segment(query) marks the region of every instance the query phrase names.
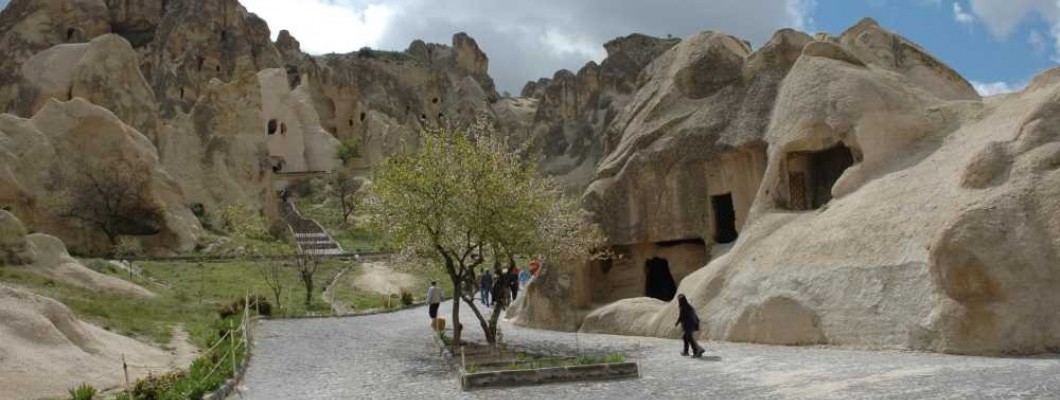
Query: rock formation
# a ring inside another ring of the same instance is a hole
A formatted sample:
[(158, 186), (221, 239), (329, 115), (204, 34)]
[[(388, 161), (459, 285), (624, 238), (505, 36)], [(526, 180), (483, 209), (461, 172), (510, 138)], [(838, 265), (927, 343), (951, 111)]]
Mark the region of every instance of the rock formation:
[[(565, 70), (558, 71), (552, 78), (528, 83), (523, 89), (523, 96), (538, 100), (526, 141), (531, 139), (534, 149), (542, 154), (541, 172), (558, 177), (570, 191), (581, 191), (592, 181), (593, 173), (607, 149), (605, 145), (608, 128), (630, 100), (637, 87), (638, 76), (644, 67), (677, 43), (677, 39), (660, 39), (638, 34), (612, 40), (604, 46), (608, 55), (600, 64), (589, 62), (575, 74)], [(515, 135), (520, 133), (509, 128), (509, 133)]]
[[(81, 321), (65, 306), (51, 298), (40, 296), (22, 289), (0, 284), (0, 351), (6, 356), (0, 366), (0, 384), (4, 389), (5, 398), (67, 397), (67, 390), (90, 380), (97, 387), (111, 387), (125, 384), (120, 372), (123, 356), (130, 365), (166, 365), (172, 357), (165, 351)], [(130, 369), (130, 379), (136, 379), (147, 375), (147, 371)]]
[[(15, 0), (0, 15), (0, 42), (5, 43), (5, 56), (0, 62), (0, 108), (24, 118), (31, 118), (52, 102), (81, 99), (110, 111), (149, 140), (138, 151), (155, 153), (164, 171), (177, 182), (165, 204), (176, 215), (187, 216), (191, 207), (206, 211), (200, 218), (215, 223), (223, 207), (231, 203), (262, 207), (270, 194), (269, 185), (273, 173), (326, 171), (336, 167), (335, 152), (338, 142), (322, 130), (307, 88), (287, 87), (287, 79), (270, 79), (276, 74), (265, 72), (284, 67), (293, 56), (288, 42), (298, 43), (289, 37), (273, 45), (266, 23), (246, 10), (235, 0), (201, 0), (192, 2), (89, 0)], [(97, 239), (76, 239), (80, 232), (59, 224), (47, 224), (28, 206), (39, 193), (10, 185), (0, 196), (0, 206), (11, 208), (32, 226), (63, 237), (76, 251), (90, 253), (110, 251)], [(199, 228), (193, 217), (177, 241), (168, 236), (146, 246), (152, 251), (177, 252), (191, 249)], [(277, 147), (269, 126), (274, 119), (283, 144)], [(462, 61), (470, 68), (480, 68), (485, 56)], [(0, 179), (16, 182), (16, 177), (0, 175)]]
[[(190, 250), (201, 230), (198, 222), (187, 206), (181, 188), (163, 168), (155, 148), (148, 139), (106, 109), (77, 98), (66, 103), (50, 99), (32, 119), (24, 119), (8, 114), (0, 115), (0, 176), (3, 180), (0, 190), (0, 200), (37, 231), (52, 233), (90, 253), (108, 252), (113, 244), (96, 225), (97, 221), (86, 220), (84, 214), (70, 215), (70, 202), (78, 199), (72, 190), (99, 190), (99, 196), (113, 196), (112, 200), (123, 199), (124, 210), (155, 209), (157, 221), (119, 221), (111, 234), (140, 237), (142, 247), (155, 252), (178, 252)], [(127, 174), (108, 179), (115, 174), (135, 173), (138, 181), (123, 181)], [(111, 183), (129, 185), (128, 191), (118, 187), (97, 187)]]
[[(109, 387), (123, 384), (120, 368), (123, 356), (132, 365), (166, 365), (172, 357), (165, 351), (83, 322), (73, 315), (67, 307), (53, 299), (37, 295), (25, 290), (0, 283), (0, 354), (5, 354), (0, 366), (0, 382), (5, 398), (33, 398), (65, 395), (67, 390), (87, 381), (98, 387)], [(0, 210), (0, 269), (17, 269), (34, 273), (75, 286), (132, 296), (149, 297), (154, 294), (135, 284), (90, 270), (69, 257), (62, 242), (54, 237), (38, 233), (27, 234), (24, 226), (12, 213)], [(143, 377), (148, 372), (132, 370), (131, 378)]]
[[(1022, 93), (981, 100), (963, 78), (916, 46), (866, 19), (840, 36), (816, 39), (786, 30), (754, 53), (732, 37), (707, 32), (686, 39), (647, 67), (638, 95), (612, 125), (622, 133), (618, 146), (603, 161), (584, 199), (619, 249), (632, 245), (621, 260), (587, 267), (592, 278), (573, 290), (627, 298), (639, 289), (650, 293), (658, 275), (674, 277), (702, 316), (704, 338), (778, 344), (822, 344), (980, 354), (1038, 353), (1060, 349), (1057, 321), (1047, 316), (1060, 300), (1054, 291), (1060, 281), (1060, 200), (1058, 196), (1060, 131), (1053, 123), (1060, 87), (1055, 70), (1044, 74)], [(675, 302), (635, 297), (593, 310), (580, 326), (581, 331), (677, 337)], [(692, 241), (706, 247), (703, 268), (673, 260), (683, 255), (660, 253)], [(717, 246), (722, 233), (735, 244)], [(726, 207), (717, 207), (723, 193)], [(609, 280), (610, 290), (598, 289)]]
[(377, 164), (385, 157), (414, 147), (418, 140), (417, 134), (423, 127), (466, 121), (481, 115), (495, 116), (491, 106), (498, 98), (492, 79), (487, 75), (488, 59), (473, 39), (462, 33), (454, 35), (451, 46), (414, 41), (404, 52), (377, 51), (366, 48), (355, 53), (312, 56), (302, 54), (297, 41), (288, 34), (282, 32), (276, 43), (284, 60), (290, 84), (301, 86), (313, 105), (325, 130), (340, 140), (354, 142), (360, 151), (353, 167), (366, 168)]

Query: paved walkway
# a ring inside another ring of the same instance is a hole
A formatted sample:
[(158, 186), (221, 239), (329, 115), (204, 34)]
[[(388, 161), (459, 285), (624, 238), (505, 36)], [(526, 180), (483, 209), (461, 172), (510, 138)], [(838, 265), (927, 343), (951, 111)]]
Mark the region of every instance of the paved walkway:
[[(263, 321), (259, 328), (254, 358), (242, 389), (244, 399), (463, 399), (509, 398), (528, 399), (748, 398), (755, 399), (903, 399), (916, 398), (949, 399), (1009, 398), (1038, 399), (1060, 398), (1060, 355), (1028, 358), (982, 358), (906, 352), (862, 351), (821, 348), (768, 346), (714, 342), (705, 343), (709, 355), (701, 361), (678, 356), (680, 340), (565, 333), (524, 329), (505, 324), (503, 329), (509, 342), (533, 349), (580, 349), (585, 353), (602, 354), (622, 351), (641, 364), (641, 379), (460, 392), (456, 376), (438, 356), (429, 333), (425, 307), (388, 314), (345, 318)], [(465, 323), (471, 336), (481, 337), (477, 324)], [(441, 311), (447, 315), (449, 306), (444, 304)]]

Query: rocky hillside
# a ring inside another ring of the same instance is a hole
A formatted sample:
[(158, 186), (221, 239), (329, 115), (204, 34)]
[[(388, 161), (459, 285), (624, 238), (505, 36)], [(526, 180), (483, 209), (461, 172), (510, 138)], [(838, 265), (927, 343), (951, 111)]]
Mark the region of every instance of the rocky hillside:
[[(307, 55), (287, 31), (273, 43), (268, 25), (234, 0), (13, 0), (0, 17), (0, 146), (0, 203), (34, 230), (58, 236), (79, 253), (106, 253), (118, 237), (135, 237), (149, 252), (186, 252), (227, 204), (244, 204), (266, 209), (283, 174), (349, 168), (365, 172), (388, 156), (416, 147), (416, 133), (426, 125), (456, 123), (481, 115), (492, 117), (503, 133), (541, 155), (541, 170), (560, 179), (602, 225), (620, 259), (552, 271), (536, 283), (512, 314), (522, 323), (564, 329), (672, 336), (673, 294), (686, 292), (703, 314), (705, 336), (717, 339), (789, 344), (833, 344), (973, 353), (1032, 353), (1060, 348), (1059, 326), (1046, 315), (1059, 301), (1060, 207), (1057, 195), (1057, 72), (1046, 72), (1021, 93), (981, 100), (968, 82), (921, 47), (867, 19), (837, 36), (781, 30), (760, 47), (721, 32), (704, 32), (679, 40), (633, 34), (606, 43), (607, 58), (527, 84), (519, 97), (500, 97), (489, 75), (489, 59), (472, 38), (458, 32), (447, 45), (414, 41), (402, 52), (363, 50), (349, 54)], [(113, 209), (129, 217), (103, 227), (74, 205), (115, 193), (134, 193)], [(335, 151), (342, 144), (357, 147), (357, 156), (341, 166)], [(103, 184), (111, 181), (135, 182), (134, 188)]]
[[(1053, 125), (1060, 88), (1056, 69), (1042, 74), (1023, 92), (982, 100), (965, 80), (922, 48), (866, 19), (837, 37), (781, 31), (758, 50), (724, 33), (704, 32), (685, 39), (649, 64), (640, 75), (638, 90), (608, 128), (620, 137), (615, 148), (607, 149), (583, 198), (623, 258), (581, 267), (568, 281), (545, 278), (515, 313), (520, 323), (594, 332), (677, 337), (675, 293), (685, 293), (702, 314), (704, 338), (779, 344), (822, 344), (980, 354), (1040, 353), (1060, 349), (1060, 326), (1048, 315), (1060, 300), (1055, 289), (1060, 287), (1060, 129)], [(565, 285), (564, 298), (557, 297), (556, 285)], [(574, 309), (555, 306), (563, 302), (580, 306)]]

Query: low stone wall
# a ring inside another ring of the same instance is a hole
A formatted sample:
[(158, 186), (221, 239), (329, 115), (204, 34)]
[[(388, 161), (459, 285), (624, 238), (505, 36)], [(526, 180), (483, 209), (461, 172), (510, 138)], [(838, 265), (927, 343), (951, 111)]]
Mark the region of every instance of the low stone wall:
[(533, 369), (471, 373), (461, 370), (461, 385), (464, 390), (497, 387), (504, 387), (591, 380), (605, 380), (634, 378), (639, 376), (638, 364), (634, 362), (619, 363)]

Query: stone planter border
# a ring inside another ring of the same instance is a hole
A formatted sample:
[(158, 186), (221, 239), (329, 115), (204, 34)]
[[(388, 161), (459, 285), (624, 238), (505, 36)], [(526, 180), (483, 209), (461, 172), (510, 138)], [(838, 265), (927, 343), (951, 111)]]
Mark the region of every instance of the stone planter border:
[(596, 364), (591, 365), (543, 368), (469, 373), (461, 367), (460, 374), (461, 388), (466, 391), (477, 389), (545, 384), (567, 382), (626, 379), (639, 377), (639, 365), (635, 362), (624, 362), (622, 363)]

